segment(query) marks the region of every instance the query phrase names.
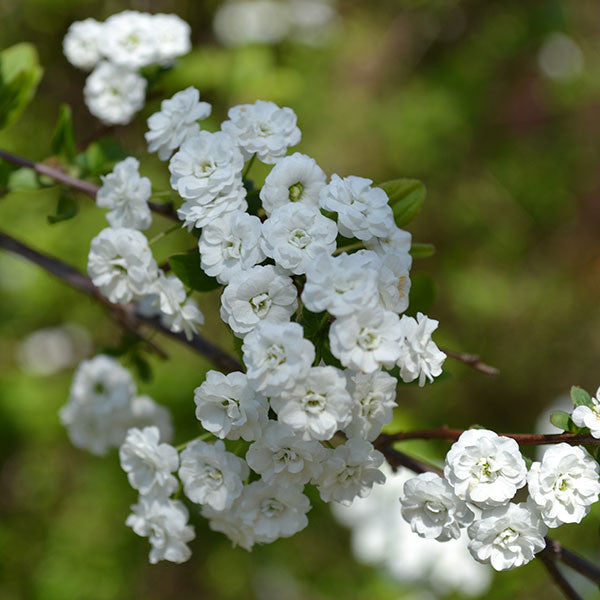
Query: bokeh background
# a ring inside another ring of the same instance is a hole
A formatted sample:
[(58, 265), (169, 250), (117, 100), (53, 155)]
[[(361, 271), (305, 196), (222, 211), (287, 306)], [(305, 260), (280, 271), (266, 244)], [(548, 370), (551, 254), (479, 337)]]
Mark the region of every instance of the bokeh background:
[[(414, 272), (424, 288), (435, 281), (436, 295), (428, 314), (441, 322), (436, 341), (453, 350), (476, 352), (502, 372), (492, 379), (449, 360), (445, 379), (421, 390), (409, 385), (400, 389), (397, 425), (420, 427), (479, 423), (499, 431), (532, 431), (541, 415), (576, 383), (594, 392), (599, 383), (600, 335), (600, 162), (598, 135), (600, 120), (600, 12), (596, 0), (339, 0), (333, 25), (308, 43), (294, 39), (229, 47), (218, 41), (211, 24), (221, 1), (0, 0), (0, 48), (25, 40), (37, 46), (45, 73), (36, 97), (17, 124), (0, 133), (0, 147), (37, 160), (47, 159), (60, 103), (69, 103), (75, 114), (75, 135), (81, 145), (100, 129), (81, 98), (85, 75), (66, 63), (60, 43), (70, 22), (92, 16), (100, 20), (125, 8), (176, 13), (191, 24), (195, 48), (163, 80), (133, 124), (109, 133), (127, 152), (139, 157), (156, 190), (168, 190), (167, 171), (144, 147), (145, 119), (156, 110), (161, 99), (193, 84), (213, 106), (212, 127), (216, 127), (230, 105), (262, 98), (295, 108), (304, 137), (297, 150), (313, 155), (326, 172), (366, 176), (377, 182), (400, 177), (422, 178), (429, 192), (425, 207), (410, 227), (416, 241), (435, 243), (437, 255), (415, 262)], [(123, 526), (134, 496), (114, 454), (99, 459), (72, 447), (58, 421), (57, 410), (66, 400), (74, 365), (83, 356), (120, 343), (121, 331), (96, 304), (22, 261), (0, 253), (0, 598), (8, 600), (211, 599), (298, 600), (432, 598), (427, 584), (400, 583), (383, 570), (356, 562), (350, 550), (349, 531), (334, 521), (327, 507), (316, 501), (306, 531), (247, 554), (197, 520), (192, 559), (184, 565), (147, 565), (147, 543)], [(0, 197), (1, 229), (84, 270), (90, 240), (105, 224), (103, 213), (83, 197), (75, 220), (49, 225), (60, 191), (55, 185), (34, 191), (25, 176), (21, 188)], [(151, 357), (152, 379), (138, 381), (140, 390), (171, 408), (177, 427), (177, 443), (195, 435), (193, 392), (209, 366), (197, 356), (161, 339), (172, 358), (167, 363)], [(518, 571), (496, 575), (484, 598), (559, 598), (536, 560)], [(563, 526), (554, 537), (600, 562), (600, 512), (595, 509), (582, 526)], [(215, 296), (205, 295), (198, 299), (209, 320), (203, 334), (227, 348), (232, 343), (218, 322)], [(159, 260), (190, 243), (174, 235), (155, 245)], [(406, 450), (439, 461), (445, 446), (413, 442)], [(596, 590), (581, 588), (588, 598), (598, 597)], [(156, 218), (153, 233), (167, 225)]]

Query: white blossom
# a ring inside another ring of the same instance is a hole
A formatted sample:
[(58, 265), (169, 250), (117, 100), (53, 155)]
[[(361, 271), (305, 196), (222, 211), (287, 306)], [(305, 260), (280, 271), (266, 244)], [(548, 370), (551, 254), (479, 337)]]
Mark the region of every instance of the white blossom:
[(233, 211), (213, 220), (203, 227), (198, 246), (200, 252), (202, 269), (207, 275), (216, 277), (219, 282), (224, 284), (241, 275), (240, 271), (246, 271), (266, 258), (260, 246), (262, 226), (259, 218), (242, 211)]
[(382, 367), (391, 368), (398, 359), (400, 354), (399, 344), (402, 336), (402, 330), (398, 316), (394, 313), (378, 307), (368, 307), (357, 313), (334, 321), (330, 328), (329, 335), (330, 346), (332, 354), (338, 358), (343, 365), (357, 371), (368, 373), (373, 373)]
[(406, 269), (409, 270), (412, 264), (412, 258), (410, 254), (412, 236), (410, 232), (398, 228), (394, 224), (386, 235), (381, 237), (373, 237), (364, 241), (364, 244), (367, 249), (372, 250), (383, 257), (389, 254), (394, 254), (403, 260), (406, 264)]
[(419, 312), (416, 319), (403, 314), (400, 323), (402, 330), (402, 337), (400, 347), (400, 356), (397, 363), (400, 368), (400, 374), (404, 382), (410, 382), (418, 379), (419, 385), (423, 386), (426, 380), (431, 381), (442, 373), (442, 365), (447, 355), (439, 349), (431, 337), (433, 332), (438, 327), (438, 321), (429, 318)]
[(173, 425), (170, 411), (164, 406), (158, 403), (147, 395), (134, 397), (130, 405), (131, 414), (128, 420), (128, 425), (127, 429), (135, 427), (140, 429), (150, 426), (154, 426), (158, 428), (160, 433), (160, 440), (164, 442), (171, 442), (173, 435)]
[(517, 442), (513, 439), (498, 435), (491, 430), (473, 429), (464, 432), (452, 446), (446, 457), (444, 475), (460, 499), (484, 506), (497, 506), (505, 503), (514, 497), (517, 490), (525, 485), (527, 472), (525, 462), (520, 452)]
[(142, 76), (135, 72), (107, 61), (100, 61), (86, 80), (84, 91), (85, 102), (90, 112), (107, 125), (126, 125), (132, 120), (134, 116), (144, 105), (147, 81)]
[(244, 339), (242, 347), (244, 362), (247, 368), (247, 375), (250, 385), (256, 390), (268, 396), (273, 396), (294, 387), (295, 383), (307, 375), (315, 357), (315, 350), (313, 344), (308, 340), (304, 339), (302, 327), (297, 323), (275, 323), (268, 321), (262, 321)]
[(410, 524), (412, 531), (425, 538), (434, 538), (441, 542), (461, 538), (461, 528), (469, 525), (474, 520), (474, 514), (463, 501), (456, 497), (452, 488), (444, 479), (435, 473), (426, 472), (410, 479), (404, 484), (403, 495), (400, 499), (402, 516)]
[(571, 417), (576, 426), (589, 428), (592, 436), (597, 439), (600, 438), (600, 389), (599, 387), (595, 397), (591, 398), (591, 402), (592, 406), (581, 405), (576, 407), (573, 411)]
[(221, 297), (221, 317), (232, 329), (238, 337), (242, 337), (254, 329), (259, 322), (266, 321), (281, 323), (288, 321), (297, 308), (297, 291), (291, 278), (285, 275), (276, 267), (269, 265), (265, 266), (255, 266), (245, 271), (241, 271), (225, 288)]
[(334, 173), (329, 184), (321, 191), (320, 198), (321, 208), (338, 213), (338, 228), (341, 234), (350, 238), (355, 237), (361, 240), (368, 240), (373, 237), (386, 237), (395, 226), (392, 210), (388, 204), (388, 198), (385, 192), (380, 188), (371, 186), (373, 180), (352, 176), (343, 179)]
[(146, 66), (155, 62), (157, 57), (155, 38), (152, 16), (146, 13), (142, 13), (135, 11), (127, 10), (110, 16), (104, 23), (104, 35), (102, 41), (102, 53), (114, 64), (133, 70)]
[(124, 227), (134, 229), (145, 230), (152, 224), (151, 212), (148, 204), (151, 194), (151, 181), (146, 177), (141, 177), (139, 173), (139, 161), (133, 157), (129, 157), (116, 164), (111, 173), (101, 177), (103, 183), (96, 196), (96, 202), (99, 207), (111, 209), (105, 216), (112, 227)]
[(145, 134), (149, 153), (157, 152), (160, 160), (168, 160), (174, 151), (180, 147), (184, 141), (200, 131), (198, 121), (207, 118), (211, 113), (212, 106), (206, 102), (200, 102), (200, 93), (195, 87), (190, 87), (178, 92), (172, 97), (161, 102), (161, 110), (150, 116), (147, 122), (149, 130)]
[(331, 254), (336, 248), (337, 227), (335, 222), (323, 216), (318, 209), (299, 203), (295, 204), (291, 203), (276, 208), (271, 215), (263, 224), (262, 249), (267, 256), (273, 258), (277, 265), (296, 274), (303, 274), (311, 262), (322, 253)]
[(329, 458), (323, 462), (323, 472), (317, 479), (317, 485), (321, 498), (326, 502), (335, 501), (349, 506), (356, 497), (367, 497), (375, 483), (383, 484), (387, 478), (379, 469), (385, 457), (368, 442), (359, 438), (351, 438), (345, 444), (338, 446), (330, 452)]
[(292, 203), (297, 202), (311, 206), (318, 210), (320, 193), (326, 184), (326, 175), (313, 158), (297, 152), (289, 156), (286, 156), (278, 160), (266, 178), (260, 193), (260, 198), (265, 211), (269, 216), (277, 208)]
[(234, 503), (230, 509), (222, 511), (218, 511), (207, 505), (202, 505), (201, 515), (208, 520), (210, 529), (224, 534), (230, 539), (234, 547), (239, 546), (249, 551), (255, 543), (255, 537), (253, 528), (244, 522), (240, 509), (240, 497)]
[(122, 469), (126, 472), (130, 485), (144, 495), (152, 494), (168, 496), (174, 492), (178, 485), (177, 480), (171, 473), (177, 470), (179, 463), (179, 458), (176, 449), (167, 443), (159, 443), (160, 433), (157, 427), (151, 426), (143, 429), (133, 428), (128, 431), (124, 443), (120, 446), (119, 455)]
[(483, 563), (491, 563), (492, 567), (498, 571), (509, 570), (525, 564), (533, 559), (535, 554), (544, 549), (546, 544), (544, 538), (547, 528), (540, 519), (538, 514), (525, 503), (517, 504), (509, 503), (505, 505), (484, 511), (482, 517), (476, 520), (468, 529), (468, 534), (471, 539), (469, 549), (474, 558)]
[(226, 375), (217, 371), (209, 371), (206, 376), (206, 380), (195, 390), (194, 400), (196, 404), (196, 416), (204, 428), (218, 437), (235, 440), (241, 438), (247, 441), (258, 439), (267, 421), (268, 404), (265, 398), (258, 394), (250, 387), (246, 374), (239, 372), (234, 372)]
[(271, 398), (271, 406), (278, 415), (279, 421), (288, 425), (305, 439), (326, 440), (330, 439), (338, 429), (343, 429), (349, 423), (351, 418), (352, 400), (346, 388), (346, 379), (339, 370), (331, 366), (312, 367), (304, 377), (298, 380), (293, 388)]
[(114, 303), (126, 303), (138, 299), (144, 295), (152, 292), (152, 287), (158, 276), (158, 267), (153, 257), (146, 238), (143, 234), (136, 230), (125, 228), (105, 228), (92, 240), (88, 257), (88, 273), (92, 281), (109, 300)]
[(210, 444), (200, 440), (194, 440), (181, 452), (179, 473), (186, 496), (195, 503), (205, 504), (219, 511), (230, 509), (234, 501), (240, 496), (243, 486), (243, 480), (247, 478), (249, 474), (248, 464), (234, 454), (226, 451), (224, 443), (220, 440)]
[(367, 374), (347, 371), (348, 389), (352, 398), (352, 421), (343, 429), (348, 437), (360, 437), (372, 442), (380, 433), (383, 426), (391, 422), (393, 417), (393, 409), (396, 405), (396, 390), (397, 382), (394, 377), (382, 371), (377, 371), (371, 374)]
[(579, 523), (589, 512), (591, 504), (597, 501), (600, 493), (599, 468), (598, 464), (584, 448), (561, 443), (547, 449), (541, 461), (532, 463), (528, 476), (528, 485), (531, 499), (539, 511), (544, 522), (550, 527), (557, 527), (564, 523)]
[(90, 70), (99, 62), (102, 57), (101, 46), (104, 35), (104, 25), (92, 18), (84, 19), (86, 20), (73, 22), (70, 26), (63, 40), (63, 51), (68, 61), (75, 67), (86, 70)]
[(184, 562), (190, 558), (191, 552), (187, 545), (195, 536), (193, 527), (188, 524), (189, 514), (187, 509), (182, 502), (169, 499), (164, 497), (151, 495), (153, 496), (140, 496), (137, 504), (131, 506), (132, 512), (126, 520), (126, 525), (132, 528), (137, 535), (148, 537), (152, 547), (149, 556), (150, 563), (155, 564), (161, 560), (179, 563)]
[(269, 543), (283, 537), (289, 537), (306, 527), (308, 523), (306, 514), (310, 509), (310, 503), (308, 499), (302, 492), (302, 488), (294, 486), (282, 486), (274, 484), (268, 484), (263, 481), (256, 481), (246, 486), (240, 504), (240, 511), (242, 519), (246, 525), (252, 528), (256, 542)]
[(253, 104), (245, 104), (232, 107), (228, 113), (229, 120), (222, 122), (221, 130), (230, 135), (238, 144), (246, 161), (254, 154), (264, 163), (273, 164), (286, 153), (288, 147), (298, 144), (301, 138), (301, 132), (296, 125), (297, 118), (293, 110), (287, 107), (281, 108), (272, 102), (258, 100)]
[(177, 57), (187, 54), (191, 49), (191, 29), (188, 23), (183, 20), (175, 14), (166, 14), (158, 13), (151, 16), (151, 24), (153, 31), (156, 55), (154, 60), (161, 65), (166, 66), (170, 66)]

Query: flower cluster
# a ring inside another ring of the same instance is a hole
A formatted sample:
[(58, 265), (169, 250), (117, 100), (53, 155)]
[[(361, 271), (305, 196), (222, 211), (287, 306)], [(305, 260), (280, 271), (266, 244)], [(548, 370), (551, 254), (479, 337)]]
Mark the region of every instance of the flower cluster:
[[(406, 481), (402, 498), (402, 514), (414, 532), (423, 537), (445, 541), (459, 538), (462, 528), (466, 528), (471, 553), (477, 561), (489, 563), (497, 570), (513, 569), (532, 560), (535, 554), (545, 548), (545, 536), (549, 527), (553, 528), (565, 523), (579, 523), (598, 499), (600, 492), (599, 465), (583, 448), (563, 443), (553, 446), (546, 451), (541, 460), (532, 464), (528, 471), (516, 441), (488, 430), (472, 429), (464, 432), (447, 454), (443, 478), (433, 473), (425, 473)], [(529, 493), (528, 501), (519, 503), (512, 502), (518, 490), (527, 484)]]
[(111, 16), (103, 23), (90, 18), (72, 23), (63, 41), (63, 51), (68, 61), (76, 67), (88, 71), (93, 69), (86, 81), (84, 92), (85, 101), (91, 113), (107, 125), (127, 124), (144, 105), (147, 81), (138, 70), (149, 65), (170, 66), (176, 58), (189, 52), (191, 46), (189, 25), (174, 14), (151, 14), (127, 10)]

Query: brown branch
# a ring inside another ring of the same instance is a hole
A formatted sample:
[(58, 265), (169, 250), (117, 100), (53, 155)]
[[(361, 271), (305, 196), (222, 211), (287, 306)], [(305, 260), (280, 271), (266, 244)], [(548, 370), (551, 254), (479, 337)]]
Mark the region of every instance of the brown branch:
[(584, 600), (571, 585), (562, 573), (561, 573), (556, 564), (556, 557), (549, 544), (553, 544), (553, 540), (547, 540), (546, 546), (542, 551), (537, 554), (537, 558), (543, 563), (550, 577), (554, 583), (563, 593), (565, 597), (571, 600)]
[(572, 569), (599, 585), (600, 585), (600, 568), (584, 559), (571, 551), (561, 546), (558, 542), (546, 537), (547, 549), (552, 552), (555, 558), (561, 561)]
[(466, 353), (462, 353), (447, 349), (448, 348), (440, 348), (448, 357), (463, 363), (475, 369), (476, 370), (489, 376), (498, 376), (500, 373), (499, 369), (492, 366), (488, 365), (481, 361), (480, 357), (477, 355)]
[(166, 356), (164, 352), (140, 333), (140, 325), (144, 324), (186, 345), (207, 359), (224, 372), (242, 371), (243, 367), (237, 360), (216, 346), (196, 334), (190, 341), (182, 334), (174, 333), (163, 326), (158, 319), (143, 317), (135, 313), (133, 305), (125, 306), (110, 303), (93, 284), (90, 279), (72, 267), (53, 257), (40, 253), (5, 233), (0, 232), (0, 247), (22, 257), (31, 262), (36, 264), (74, 288), (90, 296), (105, 306), (117, 320), (155, 350)]
[[(0, 149), (0, 158), (10, 163), (23, 167), (33, 169), (37, 174), (48, 176), (56, 181), (82, 193), (93, 199), (95, 199), (97, 193), (100, 188), (95, 184), (69, 176), (60, 169), (43, 163), (35, 162), (25, 158)], [(147, 202), (152, 211), (172, 220), (178, 221), (177, 215), (172, 203), (161, 203)]]

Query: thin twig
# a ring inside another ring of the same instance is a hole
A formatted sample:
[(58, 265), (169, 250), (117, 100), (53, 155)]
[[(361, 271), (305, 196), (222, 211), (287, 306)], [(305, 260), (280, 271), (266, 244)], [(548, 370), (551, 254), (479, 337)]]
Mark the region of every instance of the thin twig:
[(573, 600), (584, 600), (571, 585), (569, 582), (557, 567), (555, 555), (549, 547), (547, 542), (547, 547), (536, 555), (544, 565), (550, 577), (556, 586), (562, 591), (566, 598)]
[(448, 357), (463, 363), (475, 369), (476, 370), (489, 376), (498, 376), (500, 373), (499, 369), (484, 363), (478, 355), (458, 352), (444, 348), (440, 348)]
[(599, 585), (600, 585), (600, 568), (584, 559), (571, 551), (563, 547), (557, 542), (547, 537), (546, 539), (547, 547), (553, 554), (555, 558), (561, 561), (572, 569)]

